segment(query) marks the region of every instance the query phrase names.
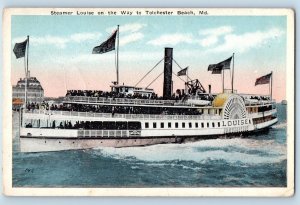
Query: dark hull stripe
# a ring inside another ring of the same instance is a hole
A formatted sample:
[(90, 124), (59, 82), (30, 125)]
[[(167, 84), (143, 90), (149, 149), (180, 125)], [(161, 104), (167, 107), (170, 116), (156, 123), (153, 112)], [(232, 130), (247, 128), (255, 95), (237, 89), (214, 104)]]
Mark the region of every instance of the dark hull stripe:
[(37, 137), (31, 136), (20, 136), (20, 138), (40, 139), (44, 139), (44, 140), (48, 139), (67, 140), (123, 140), (136, 139), (140, 140), (141, 139), (151, 139), (170, 138), (175, 138), (182, 139), (189, 138), (208, 139), (212, 139), (224, 137), (233, 137), (248, 136), (255, 135), (255, 134), (268, 131), (270, 127), (266, 127), (268, 128), (264, 128), (257, 130), (244, 132), (234, 133), (221, 134), (209, 135), (199, 135), (175, 136), (158, 136), (140, 137), (136, 137), (132, 136), (128, 137), (116, 137), (112, 138), (92, 137), (57, 137), (41, 136)]

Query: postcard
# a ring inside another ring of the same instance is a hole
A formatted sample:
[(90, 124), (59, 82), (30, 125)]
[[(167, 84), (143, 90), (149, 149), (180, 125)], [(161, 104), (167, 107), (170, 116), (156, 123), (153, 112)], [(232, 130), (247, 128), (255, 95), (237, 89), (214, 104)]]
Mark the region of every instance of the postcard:
[(239, 196), (288, 197), (294, 194), (294, 57), (294, 12), (290, 9), (228, 9), (182, 8), (5, 8), (3, 20), (3, 53), (4, 57), (3, 74), (3, 186), (4, 194), (11, 196), (217, 196)]

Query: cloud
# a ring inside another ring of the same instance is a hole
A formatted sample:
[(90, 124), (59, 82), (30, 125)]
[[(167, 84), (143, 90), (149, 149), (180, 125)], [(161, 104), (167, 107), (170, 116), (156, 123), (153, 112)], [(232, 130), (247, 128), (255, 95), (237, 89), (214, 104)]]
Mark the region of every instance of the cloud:
[(194, 43), (199, 44), (203, 47), (206, 47), (211, 46), (215, 44), (219, 41), (219, 37), (226, 34), (233, 32), (233, 28), (229, 26), (222, 26), (220, 27), (207, 29), (199, 31), (199, 32), (200, 40), (198, 39), (199, 37), (193, 35), (189, 33), (181, 33), (169, 34), (165, 34), (159, 37), (148, 42), (150, 44), (158, 46), (165, 45), (172, 45), (172, 46), (176, 45), (180, 43)]
[(239, 35), (237, 34), (229, 34), (224, 36), (224, 43), (221, 44), (209, 50), (211, 52), (232, 52), (236, 51), (241, 52), (239, 53), (245, 52), (252, 48), (257, 48), (262, 46), (269, 42), (278, 38), (284, 34), (285, 33), (281, 30), (277, 28), (271, 28), (271, 29), (263, 31), (250, 32)]
[(219, 27), (213, 28), (201, 30), (199, 32), (200, 35), (211, 35), (218, 36), (227, 34), (232, 32), (233, 30), (234, 29), (230, 26), (223, 26)]
[(124, 46), (124, 45), (140, 40), (145, 36), (142, 33), (138, 32), (137, 33), (133, 33), (128, 35), (121, 38), (120, 39), (120, 46)]
[[(131, 24), (126, 24), (122, 25), (119, 27), (120, 33), (120, 46), (123, 46), (133, 42), (135, 42), (144, 38), (144, 34), (140, 30), (147, 26), (146, 24), (136, 23), (129, 23)], [(111, 27), (106, 29), (107, 33), (112, 33), (115, 29), (116, 31), (116, 25), (115, 27)]]
[(91, 40), (99, 39), (99, 38), (101, 35), (101, 33), (94, 32), (96, 33), (77, 33), (70, 36), (71, 40), (72, 40), (79, 43), (84, 41)]
[[(120, 33), (133, 32), (137, 32), (141, 30), (143, 28), (147, 26), (146, 24), (136, 23), (130, 23), (132, 24), (128, 24), (122, 25), (119, 27)], [(107, 32), (110, 33), (115, 30), (116, 30), (116, 25), (115, 27), (111, 27), (106, 29)]]
[(232, 33), (233, 29), (231, 26), (222, 26), (220, 27), (212, 28), (199, 31), (199, 35), (202, 36), (206, 36), (205, 38), (201, 37), (201, 40), (199, 40), (199, 44), (203, 47), (207, 47), (215, 45), (217, 43), (218, 43), (220, 37), (230, 33)]
[(218, 41), (218, 37), (213, 35), (214, 36), (210, 36), (205, 38), (201, 40), (199, 40), (199, 44), (203, 47), (208, 47), (213, 45), (217, 43)]
[(181, 43), (192, 43), (194, 41), (193, 38), (192, 34), (176, 33), (174, 34), (165, 34), (159, 37), (148, 42), (148, 44), (154, 45), (156, 46), (169, 45), (173, 46), (178, 44)]
[[(50, 46), (52, 45), (59, 48), (65, 48), (67, 43), (80, 43), (85, 41), (96, 40), (101, 36), (101, 33), (96, 32), (94, 33), (89, 33), (85, 32), (87, 33), (77, 33), (67, 36), (63, 37), (59, 36), (47, 35), (42, 37), (40, 36), (30, 36), (30, 45), (34, 46), (38, 46), (45, 45)], [(23, 37), (16, 37), (18, 38), (14, 38), (12, 41), (13, 44), (24, 41), (26, 39)]]

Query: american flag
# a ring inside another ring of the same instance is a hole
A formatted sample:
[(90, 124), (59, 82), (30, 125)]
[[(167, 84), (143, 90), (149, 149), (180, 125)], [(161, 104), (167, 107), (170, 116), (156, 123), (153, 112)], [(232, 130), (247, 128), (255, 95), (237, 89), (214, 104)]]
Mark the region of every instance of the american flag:
[(115, 43), (118, 30), (115, 30), (111, 36), (105, 41), (100, 45), (93, 48), (92, 54), (100, 54), (105, 53), (110, 51), (115, 50)]
[(216, 64), (210, 64), (208, 67), (208, 71), (212, 71), (212, 74), (221, 74), (222, 72), (222, 70), (226, 69), (230, 69), (231, 59), (232, 61), (232, 56), (227, 59), (223, 61)]
[(187, 71), (188, 67), (185, 68), (181, 70), (177, 73), (177, 76), (187, 75)]
[(25, 56), (27, 41), (26, 39), (24, 42), (18, 43), (15, 44), (13, 51), (17, 59)]
[(256, 79), (255, 86), (258, 85), (262, 84), (266, 84), (270, 83), (271, 75), (272, 77), (272, 72), (268, 74), (263, 76)]

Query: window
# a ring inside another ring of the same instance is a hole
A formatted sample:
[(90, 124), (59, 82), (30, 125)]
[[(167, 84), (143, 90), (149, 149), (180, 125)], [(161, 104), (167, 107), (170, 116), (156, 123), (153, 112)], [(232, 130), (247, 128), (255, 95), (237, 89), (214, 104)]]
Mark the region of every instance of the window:
[(171, 128), (171, 122), (168, 122), (168, 128)]
[(139, 122), (128, 122), (128, 129), (131, 130), (140, 130), (141, 128), (141, 123)]
[(153, 128), (156, 128), (156, 122), (153, 123)]
[(212, 126), (213, 127), (215, 127), (215, 123), (213, 121)]
[[(115, 130), (116, 128), (116, 123), (111, 121), (104, 121), (103, 124), (103, 129), (106, 130)], [(89, 124), (88, 123), (87, 127), (91, 126)]]
[(189, 126), (189, 128), (192, 128), (192, 123), (190, 121)]
[(196, 122), (195, 125), (196, 128), (198, 128), (198, 122)]
[(178, 122), (175, 123), (175, 128), (178, 128)]
[(149, 123), (147, 121), (145, 124), (145, 128), (149, 128)]
[(161, 128), (164, 128), (164, 124), (165, 123), (161, 122)]
[(209, 123), (207, 123), (207, 128), (209, 128)]
[(220, 122), (218, 122), (218, 127), (220, 127)]
[(201, 123), (201, 127), (204, 128), (204, 123)]
[(128, 123), (126, 122), (122, 122), (118, 121), (117, 123), (116, 121), (116, 129), (119, 130), (126, 130), (128, 126)]
[(185, 123), (183, 121), (182, 126), (182, 128), (185, 128)]

